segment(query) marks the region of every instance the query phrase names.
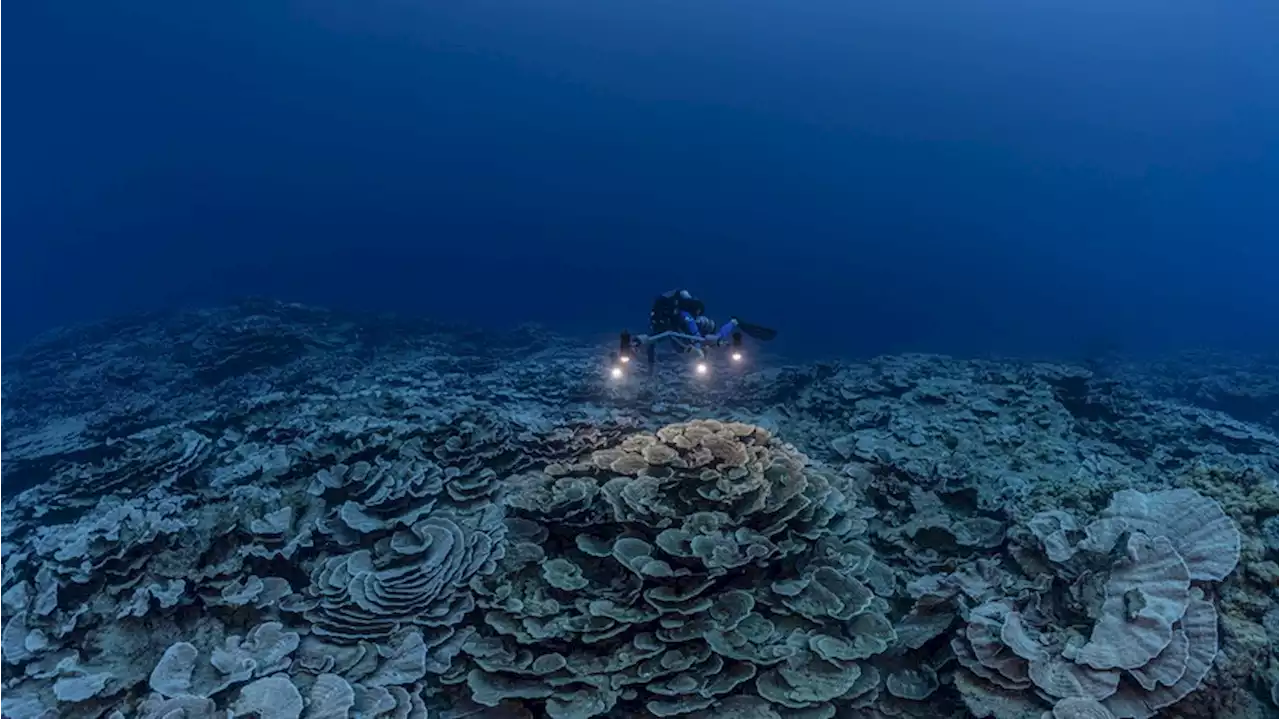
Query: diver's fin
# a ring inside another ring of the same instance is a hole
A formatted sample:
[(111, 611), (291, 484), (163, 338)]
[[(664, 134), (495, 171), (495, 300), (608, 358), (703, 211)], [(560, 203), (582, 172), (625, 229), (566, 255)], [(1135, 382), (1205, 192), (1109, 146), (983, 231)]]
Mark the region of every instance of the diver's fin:
[(776, 337), (777, 331), (773, 329), (739, 321), (738, 328), (746, 335), (760, 341), (771, 341)]

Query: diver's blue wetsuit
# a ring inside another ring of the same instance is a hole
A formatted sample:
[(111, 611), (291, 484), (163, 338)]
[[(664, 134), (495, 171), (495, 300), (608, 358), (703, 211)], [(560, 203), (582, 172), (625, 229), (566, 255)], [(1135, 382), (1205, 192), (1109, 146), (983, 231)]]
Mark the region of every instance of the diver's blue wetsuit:
[(739, 325), (737, 321), (732, 320), (720, 326), (716, 333), (709, 337), (722, 341), (727, 340), (732, 337), (733, 334)]
[(684, 323), (687, 333), (694, 336), (702, 336), (695, 317), (687, 311), (679, 311), (679, 319)]

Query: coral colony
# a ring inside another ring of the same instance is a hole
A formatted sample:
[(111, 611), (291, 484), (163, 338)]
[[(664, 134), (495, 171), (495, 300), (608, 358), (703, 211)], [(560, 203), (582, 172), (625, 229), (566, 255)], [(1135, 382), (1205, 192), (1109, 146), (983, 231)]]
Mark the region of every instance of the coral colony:
[(761, 367), (699, 383), (665, 368), (647, 382), (613, 383), (591, 348), (531, 329), (490, 337), (462, 329), (258, 302), (219, 310), (126, 320), (54, 334), (5, 363), (3, 537), (3, 716), (189, 719), (249, 715), (270, 719), (671, 717), (765, 719), (964, 717), (1084, 719), (1259, 715), (1276, 710), (1277, 615), (1276, 435), (1274, 423), (1248, 421), (1067, 366), (899, 355), (862, 363)]

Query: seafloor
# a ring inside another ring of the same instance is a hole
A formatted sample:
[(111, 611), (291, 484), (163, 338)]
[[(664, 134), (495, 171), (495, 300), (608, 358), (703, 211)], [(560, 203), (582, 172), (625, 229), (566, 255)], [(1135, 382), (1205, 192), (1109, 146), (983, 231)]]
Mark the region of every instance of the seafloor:
[(812, 719), (831, 717), (1263, 717), (1277, 714), (1277, 397), (1275, 368), (1211, 355), (1112, 365), (1104, 376), (1085, 367), (912, 355), (841, 364), (759, 366), (693, 383), (678, 365), (617, 385), (603, 373), (604, 348), (530, 329), (498, 334), (388, 317), (358, 317), (298, 306), (255, 301), (224, 309), (132, 318), (50, 334), (3, 365), (3, 717), (308, 717), (714, 717)]

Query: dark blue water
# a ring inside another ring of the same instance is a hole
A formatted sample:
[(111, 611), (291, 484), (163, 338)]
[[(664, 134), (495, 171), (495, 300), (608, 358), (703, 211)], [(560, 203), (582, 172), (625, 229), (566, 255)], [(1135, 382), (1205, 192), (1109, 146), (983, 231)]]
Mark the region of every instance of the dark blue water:
[(1277, 344), (1276, 3), (1253, 0), (1213, 3), (1183, 1), (765, 2), (412, 1), (175, 3), (175, 2), (22, 3), (9, 10), (4, 316), (7, 350), (51, 326), (139, 310), (219, 302), (249, 293), (333, 306), (433, 314), (497, 325), (533, 320), (580, 333), (642, 325), (652, 294), (683, 285), (702, 295), (714, 316), (733, 313), (780, 328), (785, 349), (826, 354), (898, 351), (1072, 353), (1099, 341), (1135, 351), (1202, 346), (1273, 351)]

